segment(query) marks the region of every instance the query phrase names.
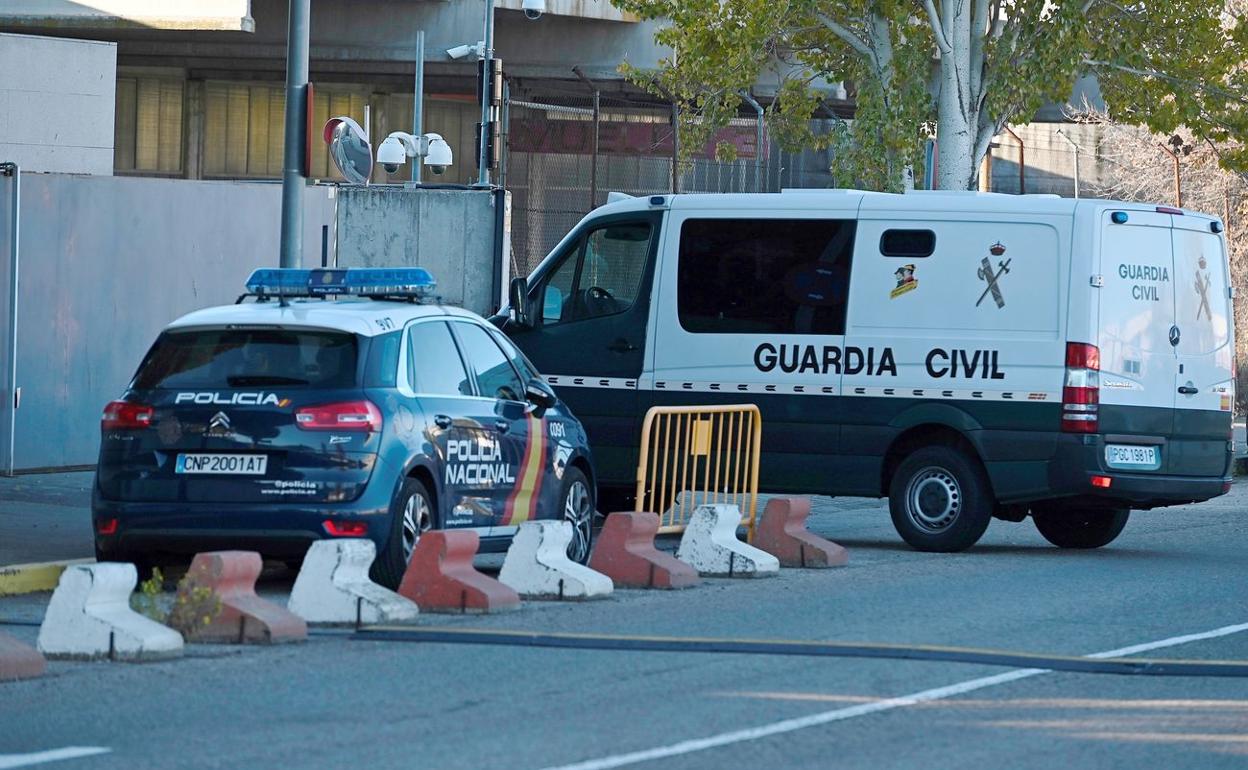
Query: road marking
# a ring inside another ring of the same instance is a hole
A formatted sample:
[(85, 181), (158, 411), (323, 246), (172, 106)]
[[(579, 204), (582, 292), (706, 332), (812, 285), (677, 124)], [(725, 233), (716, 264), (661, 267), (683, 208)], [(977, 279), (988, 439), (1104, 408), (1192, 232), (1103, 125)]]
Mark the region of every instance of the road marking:
[(91, 756), (110, 752), (111, 749), (104, 747), (67, 747), (58, 749), (24, 754), (0, 754), (0, 770), (8, 770), (12, 768), (18, 768), (58, 761)]
[[(731, 745), (937, 700), (1025, 679), (1050, 672), (1046, 669), (1027, 668), (970, 680), (906, 695), (818, 713), (759, 726), (624, 754), (619, 754), (572, 764), (548, 767), (543, 770), (604, 770)], [(1248, 622), (1198, 633), (1179, 636), (1086, 655), (1089, 658), (1111, 658), (1226, 636), (1248, 630)]]

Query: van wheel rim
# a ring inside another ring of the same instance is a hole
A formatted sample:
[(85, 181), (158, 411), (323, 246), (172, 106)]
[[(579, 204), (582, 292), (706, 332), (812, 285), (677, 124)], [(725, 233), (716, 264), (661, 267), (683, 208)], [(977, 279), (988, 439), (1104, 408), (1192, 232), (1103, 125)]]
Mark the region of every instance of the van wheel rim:
[(912, 523), (919, 529), (927, 533), (939, 533), (949, 528), (957, 519), (962, 507), (962, 496), (957, 479), (945, 469), (937, 467), (928, 467), (915, 474), (908, 485), (906, 497), (906, 512)]
[(574, 561), (581, 562), (588, 556), (593, 514), (588, 488), (584, 483), (578, 480), (571, 485), (565, 498), (564, 519), (572, 525), (573, 537), (568, 548), (568, 557)]
[(409, 561), (420, 536), (431, 528), (431, 517), (430, 508), (426, 499), (420, 494), (413, 494), (406, 502), (403, 513), (402, 525), (403, 529), (402, 536), (405, 561)]

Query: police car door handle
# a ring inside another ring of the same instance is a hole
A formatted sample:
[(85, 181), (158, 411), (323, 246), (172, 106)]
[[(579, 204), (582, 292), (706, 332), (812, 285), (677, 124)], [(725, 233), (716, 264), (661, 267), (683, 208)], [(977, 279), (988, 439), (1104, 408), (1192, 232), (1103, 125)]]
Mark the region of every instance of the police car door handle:
[(495, 426), (497, 430), (501, 433), (506, 433), (510, 428), (510, 421), (500, 419), (495, 422)]
[(1178, 388), (1178, 393), (1186, 395), (1194, 395), (1199, 392), (1198, 388), (1190, 385), (1185, 385)]
[(612, 351), (621, 353), (634, 351), (639, 348), (623, 338), (618, 338), (608, 346), (608, 349)]
[(439, 414), (434, 416), (434, 422), (439, 428), (446, 429), (450, 428), (453, 422), (451, 416)]

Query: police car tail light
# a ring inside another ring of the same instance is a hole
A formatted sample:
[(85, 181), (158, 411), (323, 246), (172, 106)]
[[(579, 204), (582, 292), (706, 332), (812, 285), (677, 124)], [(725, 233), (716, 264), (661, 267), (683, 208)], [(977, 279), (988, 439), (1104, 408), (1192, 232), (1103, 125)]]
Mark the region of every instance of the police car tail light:
[(367, 535), (368, 529), (368, 523), (359, 521), (337, 521), (328, 519), (323, 521), (323, 526), (327, 534), (336, 537), (362, 537)]
[(1099, 429), (1098, 417), (1099, 405), (1099, 348), (1089, 344), (1068, 342), (1066, 350), (1065, 382), (1063, 387), (1062, 426), (1063, 432), (1082, 433), (1097, 433)]
[(149, 406), (118, 400), (109, 403), (104, 409), (101, 422), (101, 428), (106, 431), (125, 430), (140, 430), (150, 427), (154, 414), (154, 409)]
[(296, 411), (295, 416), (298, 427), (307, 430), (357, 431), (381, 431), (383, 420), (380, 411), (372, 402), (365, 400), (341, 402), (301, 408)]

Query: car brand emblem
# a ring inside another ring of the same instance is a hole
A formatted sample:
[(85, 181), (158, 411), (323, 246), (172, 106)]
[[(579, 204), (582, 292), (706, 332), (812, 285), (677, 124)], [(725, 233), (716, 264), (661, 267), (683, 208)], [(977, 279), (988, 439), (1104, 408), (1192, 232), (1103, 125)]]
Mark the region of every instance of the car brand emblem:
[(1172, 346), (1176, 346), (1179, 344), (1181, 336), (1179, 327), (1173, 324), (1169, 331), (1169, 341)]
[(231, 429), (231, 424), (227, 415), (223, 412), (218, 412), (210, 419), (208, 427), (209, 432), (219, 432), (228, 433)]

